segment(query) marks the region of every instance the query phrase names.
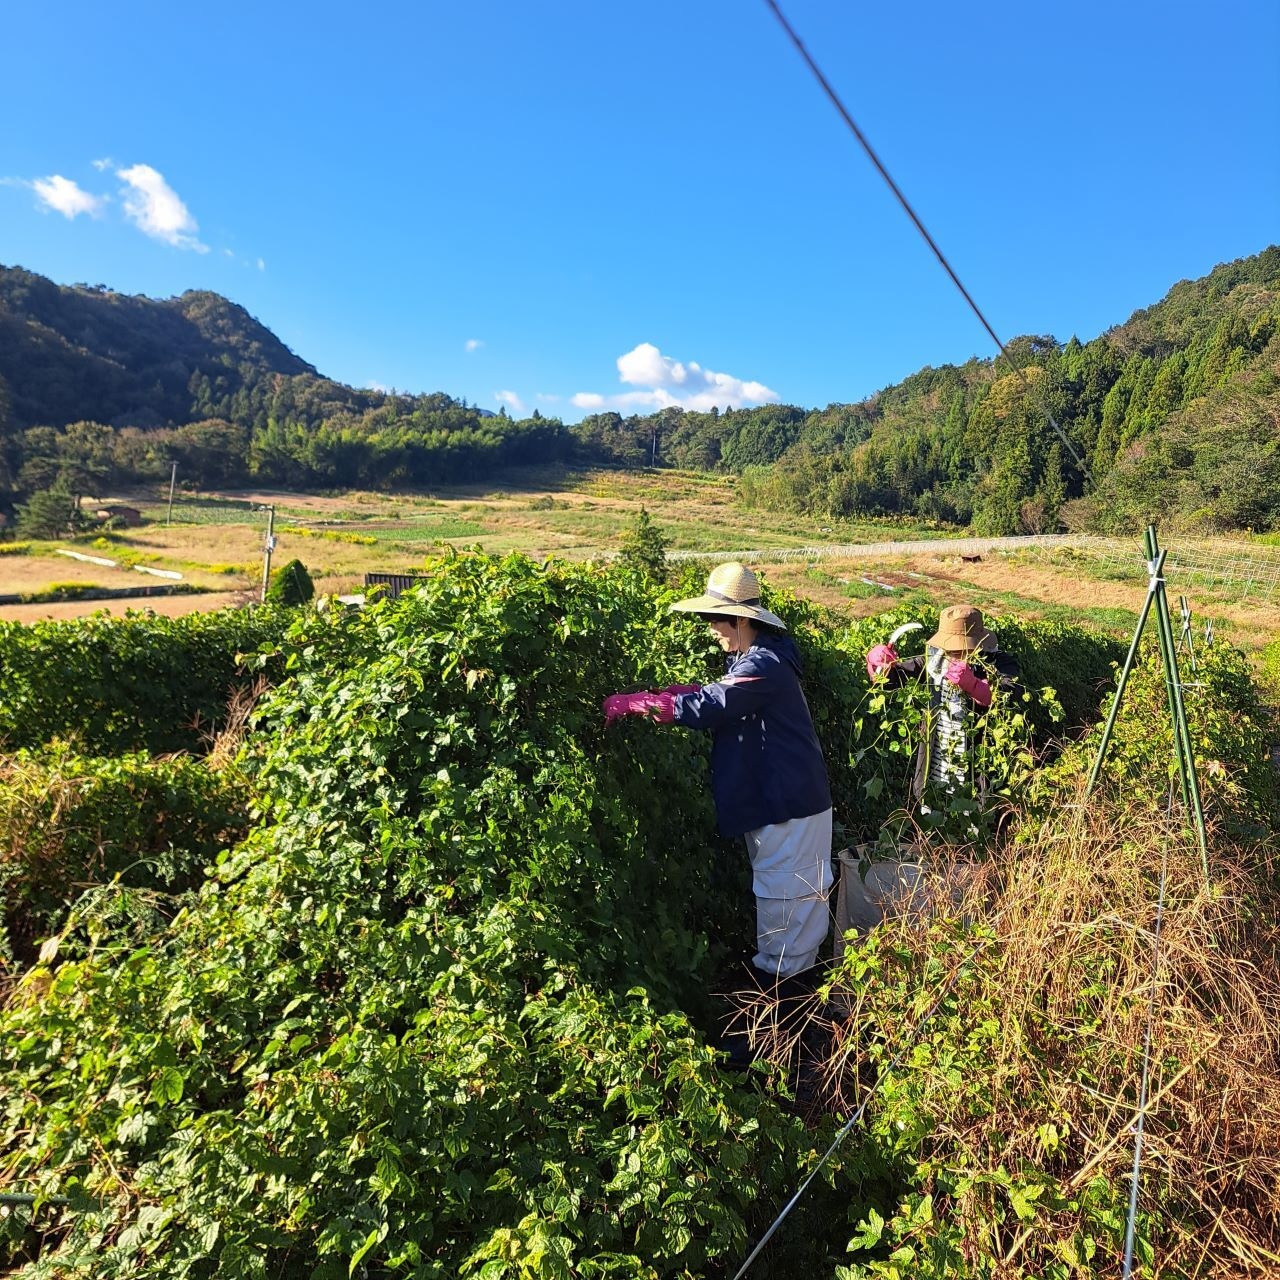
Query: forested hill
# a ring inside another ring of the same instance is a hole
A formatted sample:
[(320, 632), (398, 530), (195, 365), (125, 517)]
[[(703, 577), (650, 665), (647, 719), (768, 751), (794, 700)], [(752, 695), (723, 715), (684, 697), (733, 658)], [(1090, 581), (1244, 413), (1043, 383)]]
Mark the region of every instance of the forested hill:
[[(553, 462), (638, 467), (650, 464), (741, 473), (744, 501), (835, 516), (882, 514), (940, 520), (991, 533), (1050, 531), (1064, 526), (1133, 528), (1152, 518), (1207, 528), (1280, 526), (1280, 246), (1219, 267), (1202, 279), (1177, 283), (1164, 299), (1089, 342), (1025, 335), (1009, 344), (1024, 372), (1015, 373), (1002, 357), (925, 369), (863, 401), (810, 410), (779, 405), (700, 413), (673, 408), (648, 416), (593, 415), (571, 428), (537, 413), (521, 422), (487, 413), (442, 393), (408, 396), (354, 389), (322, 377), (240, 307), (213, 293), (193, 291), (166, 302), (120, 295), (99, 287), (62, 287), (24, 270), (0, 268), (0, 506), (19, 503), (43, 488), (91, 492), (165, 479), (174, 460), (185, 483), (204, 488), (264, 482), (294, 488), (426, 486), (489, 476), (494, 468)], [(1048, 410), (1072, 443), (1066, 449), (1047, 423)]]
[(61, 426), (81, 420), (140, 426), (176, 423), (232, 412), (236, 397), (265, 375), (316, 375), (316, 370), (293, 353), (242, 308), (212, 292), (190, 291), (175, 299), (158, 300), (115, 293), (102, 286), (63, 287), (21, 268), (0, 268), (0, 386), (7, 384), (10, 422), (19, 429), (39, 425)]
[[(1206, 528), (1280, 528), (1280, 246), (1218, 267), (1205, 278), (1177, 283), (1163, 300), (1089, 342), (1022, 336), (1009, 346), (1026, 371), (1018, 376), (1003, 358), (923, 370), (863, 402), (807, 412), (779, 407), (717, 417), (669, 412), (659, 446), (668, 462), (744, 470), (743, 496), (764, 506), (831, 514), (899, 513), (956, 523), (994, 534), (1051, 531), (1064, 526), (1131, 530), (1152, 519)], [(1046, 421), (1050, 411), (1090, 473), (1087, 477)], [(600, 440), (619, 438), (619, 422), (599, 422)], [(632, 432), (637, 444), (648, 444), (648, 430)]]

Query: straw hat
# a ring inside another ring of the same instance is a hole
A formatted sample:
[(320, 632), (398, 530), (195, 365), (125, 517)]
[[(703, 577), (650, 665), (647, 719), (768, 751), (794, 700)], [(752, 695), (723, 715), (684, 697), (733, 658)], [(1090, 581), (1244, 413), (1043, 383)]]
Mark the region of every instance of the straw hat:
[(927, 641), (927, 645), (951, 653), (967, 653), (975, 650), (990, 651), (997, 649), (995, 637), (985, 626), (981, 612), (977, 607), (969, 605), (956, 605), (941, 609), (938, 631)]
[(710, 574), (706, 591), (703, 595), (679, 601), (670, 606), (670, 612), (680, 611), (719, 617), (741, 617), (785, 631), (787, 626), (780, 618), (761, 606), (759, 581), (751, 569), (737, 562), (728, 562), (717, 566)]

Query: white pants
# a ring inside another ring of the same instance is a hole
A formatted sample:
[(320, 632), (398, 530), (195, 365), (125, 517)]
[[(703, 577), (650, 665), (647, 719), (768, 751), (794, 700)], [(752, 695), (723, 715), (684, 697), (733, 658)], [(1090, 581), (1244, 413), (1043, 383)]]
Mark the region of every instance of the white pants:
[(768, 974), (782, 979), (812, 967), (829, 928), (828, 894), (832, 881), (832, 810), (823, 813), (746, 832), (745, 839), (753, 871), (753, 885), (757, 909), (757, 953), (753, 958), (754, 965)]

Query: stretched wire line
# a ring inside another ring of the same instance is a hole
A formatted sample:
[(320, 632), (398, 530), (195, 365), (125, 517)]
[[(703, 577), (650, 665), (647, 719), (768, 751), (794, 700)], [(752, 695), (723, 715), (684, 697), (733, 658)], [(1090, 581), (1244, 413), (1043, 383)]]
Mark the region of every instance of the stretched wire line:
[[(980, 308), (858, 125), (781, 10), (776, 0), (764, 0), (768, 5), (838, 113), (842, 118), (968, 305), (1028, 391), (1032, 388), (1025, 374)], [(1087, 479), (1091, 477), (1088, 466), (1047, 407), (1042, 404), (1041, 411)]]
[(897, 1068), (908, 1050), (912, 1048), (953, 987), (961, 971), (987, 943), (984, 938), (953, 970), (943, 988), (907, 1040), (903, 1043), (868, 1091), (862, 1102), (841, 1128), (828, 1148), (778, 1215), (732, 1279), (741, 1280), (785, 1219), (800, 1200), (814, 1178), (863, 1116), (872, 1097), (890, 1073)]
[[(1153, 934), (1151, 993), (1149, 998), (1143, 1048), (1140, 1090), (1135, 1130), (1134, 1155), (1131, 1176), (1125, 1237), (1122, 1280), (1129, 1280), (1132, 1273), (1141, 1162), (1144, 1142), (1144, 1123), (1148, 1100), (1151, 1049), (1155, 1006), (1158, 994), (1158, 986), (1161, 930), (1167, 883), (1169, 836), (1166, 828), (1162, 851), (1161, 875)], [(1166, 817), (1171, 822), (1173, 801), (1173, 788), (1171, 783)]]

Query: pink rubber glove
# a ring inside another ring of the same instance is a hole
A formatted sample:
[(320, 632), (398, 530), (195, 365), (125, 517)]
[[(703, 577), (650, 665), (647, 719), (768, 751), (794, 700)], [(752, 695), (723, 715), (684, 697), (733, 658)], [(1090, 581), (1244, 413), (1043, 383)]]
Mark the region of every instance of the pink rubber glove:
[(992, 696), (989, 682), (978, 676), (968, 664), (956, 659), (950, 659), (943, 673), (947, 681), (958, 687), (980, 706), (985, 707), (990, 705)]
[(659, 723), (671, 723), (674, 718), (674, 698), (670, 693), (641, 691), (634, 693), (615, 693), (605, 698), (602, 705), (606, 726), (625, 715), (649, 715)]
[(866, 659), (866, 666), (869, 678), (873, 681), (886, 674), (898, 660), (898, 653), (892, 644), (880, 644), (873, 647), (868, 653)]
[(701, 687), (698, 683), (688, 683), (686, 684), (674, 684), (666, 687), (661, 691), (673, 696), (700, 691)]

